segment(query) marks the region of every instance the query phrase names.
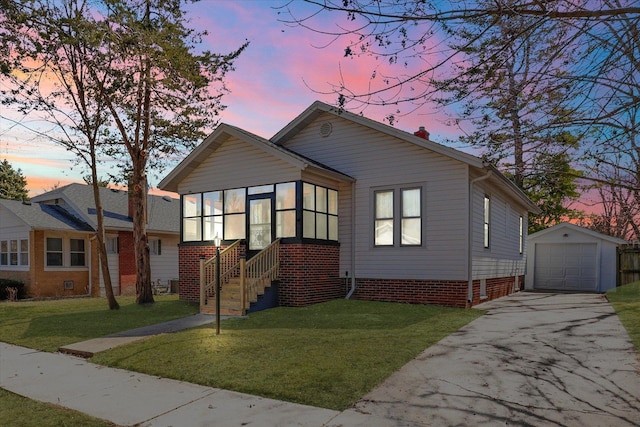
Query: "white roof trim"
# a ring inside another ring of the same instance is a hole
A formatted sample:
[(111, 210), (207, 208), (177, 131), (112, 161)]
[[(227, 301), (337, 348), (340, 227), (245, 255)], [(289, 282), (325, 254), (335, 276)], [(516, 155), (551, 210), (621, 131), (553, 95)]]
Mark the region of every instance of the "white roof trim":
[(608, 241), (612, 243), (620, 245), (629, 243), (627, 241), (619, 238), (607, 235), (567, 222), (562, 222), (551, 227), (537, 232), (532, 234), (528, 236), (528, 240), (534, 240), (550, 233), (556, 232), (560, 229), (566, 228), (572, 231), (584, 234), (599, 239)]

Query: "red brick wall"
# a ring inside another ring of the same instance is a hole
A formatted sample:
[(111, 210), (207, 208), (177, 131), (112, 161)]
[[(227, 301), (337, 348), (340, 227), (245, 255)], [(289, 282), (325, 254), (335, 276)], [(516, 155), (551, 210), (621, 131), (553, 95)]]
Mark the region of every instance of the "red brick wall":
[[(468, 290), (468, 281), (398, 280), (390, 279), (367, 279), (357, 278), (356, 287), (353, 298), (365, 300), (399, 302), (417, 304), (429, 304), (449, 306), (462, 308), (467, 306)], [(472, 306), (477, 304), (508, 295), (514, 292), (514, 277), (486, 279), (486, 299), (480, 299), (480, 280), (473, 281), (473, 295)], [(519, 277), (520, 288), (522, 289), (524, 281), (524, 276)]]
[(200, 288), (199, 278), (200, 276), (200, 257), (204, 256), (207, 260), (215, 255), (215, 246), (211, 246), (179, 245), (179, 299), (193, 302), (199, 302)]
[[(304, 306), (339, 298), (344, 298), (350, 284), (339, 277), (339, 246), (306, 244), (280, 244), (280, 271), (279, 302), (280, 306)], [(458, 307), (467, 307), (468, 281), (448, 281), (357, 278), (353, 299), (397, 302), (417, 304), (431, 304)], [(199, 302), (199, 261), (201, 255), (208, 259), (215, 254), (215, 246), (204, 246), (180, 245), (179, 250), (179, 277), (180, 281), (179, 290), (180, 299), (195, 302)], [(473, 281), (473, 305), (510, 294), (514, 291), (514, 277), (487, 279), (486, 292), (488, 298), (480, 300), (480, 280)], [(519, 279), (522, 289), (524, 281), (523, 275)]]
[[(516, 278), (513, 276), (507, 277), (486, 279), (486, 298), (480, 299), (480, 280), (475, 280), (473, 283), (473, 297), (472, 306), (484, 302), (485, 302), (505, 296), (515, 292), (515, 282)], [(519, 285), (518, 289), (524, 289), (524, 276), (517, 277)]]
[(121, 231), (118, 233), (119, 247), (119, 271), (120, 295), (136, 295), (136, 260), (134, 244), (133, 233), (129, 231)]
[(279, 302), (280, 306), (304, 306), (343, 297), (346, 295), (346, 284), (339, 277), (339, 247), (330, 245), (304, 244), (280, 244), (280, 271)]
[(429, 304), (460, 307), (466, 307), (468, 285), (467, 281), (441, 281), (419, 280), (356, 278), (356, 288), (352, 298), (366, 300), (409, 303), (414, 304)]
[[(280, 244), (280, 269), (279, 304), (283, 306), (305, 306), (346, 296), (346, 285), (339, 279), (339, 247), (328, 245), (296, 244)], [(199, 302), (199, 261), (201, 255), (208, 259), (215, 254), (215, 246), (180, 245), (179, 250), (179, 299), (195, 302)]]

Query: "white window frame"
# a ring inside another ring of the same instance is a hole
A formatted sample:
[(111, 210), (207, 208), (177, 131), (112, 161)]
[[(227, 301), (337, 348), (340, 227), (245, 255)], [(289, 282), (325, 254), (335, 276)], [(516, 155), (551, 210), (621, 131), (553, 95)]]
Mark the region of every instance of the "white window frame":
[[(425, 205), (425, 183), (410, 183), (397, 185), (390, 187), (381, 187), (372, 189), (372, 222), (373, 226), (372, 239), (372, 246), (376, 248), (389, 248), (393, 247), (412, 248), (419, 248), (424, 247), (425, 238), (424, 234), (425, 216), (426, 212)], [(418, 190), (420, 199), (419, 202), (420, 211), (418, 216), (404, 216), (403, 207), (404, 192)], [(414, 244), (403, 242), (403, 222), (407, 219), (418, 219), (420, 223), (420, 230), (419, 243)], [(377, 210), (377, 195), (381, 193), (392, 193), (392, 217), (387, 217), (379, 216)], [(376, 234), (376, 230), (380, 221), (391, 221), (392, 227), (392, 243), (388, 244), (381, 244), (377, 243)]]
[[(44, 258), (43, 262), (45, 271), (68, 270), (87, 270), (90, 262), (90, 257), (91, 245), (87, 237), (81, 236), (72, 236), (54, 235), (45, 235), (44, 240)], [(71, 265), (71, 240), (80, 240), (84, 242), (83, 251), (74, 251), (74, 253), (84, 253), (84, 265)], [(62, 253), (62, 265), (48, 265), (47, 253)], [(56, 251), (48, 251), (47, 244), (47, 239), (58, 239), (62, 241), (62, 249), (60, 252)]]

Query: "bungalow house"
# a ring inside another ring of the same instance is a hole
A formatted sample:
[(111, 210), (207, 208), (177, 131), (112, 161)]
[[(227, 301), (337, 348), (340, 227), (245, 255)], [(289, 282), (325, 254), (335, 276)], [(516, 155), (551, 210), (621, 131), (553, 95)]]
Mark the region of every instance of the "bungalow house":
[[(179, 262), (180, 298), (208, 305), (219, 274), (224, 305), (225, 289), (238, 287), (231, 276), (243, 276), (240, 292), (241, 312), (251, 308), (247, 301), (269, 290), (261, 287), (277, 284), (277, 304), (288, 306), (301, 306), (346, 296), (359, 299), (465, 307), (514, 292), (523, 286), (525, 270), (525, 248), (528, 212), (538, 210), (529, 199), (496, 169), (479, 158), (430, 141), (424, 129), (412, 134), (317, 101), (269, 140), (228, 124), (221, 124), (160, 183), (159, 188), (181, 194)], [(245, 285), (261, 273), (237, 265), (249, 265), (254, 256), (269, 274), (260, 285)], [(221, 241), (220, 270), (208, 269), (214, 259), (216, 235)], [(268, 262), (263, 254), (277, 245), (277, 251)]]
[[(0, 278), (8, 278), (25, 282), (27, 294), (33, 297), (83, 295), (104, 296), (104, 285), (100, 268), (95, 236), (97, 225), (96, 213), (92, 187), (81, 184), (71, 184), (38, 196), (27, 202), (0, 199)], [(123, 190), (100, 188), (104, 214), (109, 268), (115, 295), (135, 294), (136, 271), (133, 241), (132, 220), (129, 214), (129, 194)], [(179, 202), (168, 197), (148, 196), (148, 231), (151, 256), (151, 273), (154, 284), (167, 288), (178, 276)]]

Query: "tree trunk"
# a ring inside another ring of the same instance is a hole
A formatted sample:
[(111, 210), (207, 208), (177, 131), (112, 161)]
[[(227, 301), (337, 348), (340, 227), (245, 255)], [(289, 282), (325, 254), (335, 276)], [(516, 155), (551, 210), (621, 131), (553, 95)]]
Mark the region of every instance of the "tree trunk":
[(91, 167), (92, 173), (92, 186), (96, 211), (97, 225), (97, 229), (96, 233), (98, 248), (99, 260), (104, 283), (106, 297), (109, 305), (109, 309), (117, 311), (120, 307), (114, 295), (108, 264), (107, 254), (105, 241), (104, 218), (104, 214), (101, 202), (100, 191), (98, 183), (97, 168), (95, 157), (95, 150), (92, 143)]
[(146, 175), (134, 166), (132, 185), (128, 188), (131, 193), (133, 205), (133, 229), (134, 245), (136, 261), (136, 302), (139, 304), (146, 304), (154, 302), (151, 280), (150, 263), (150, 255), (147, 232), (147, 196)]

